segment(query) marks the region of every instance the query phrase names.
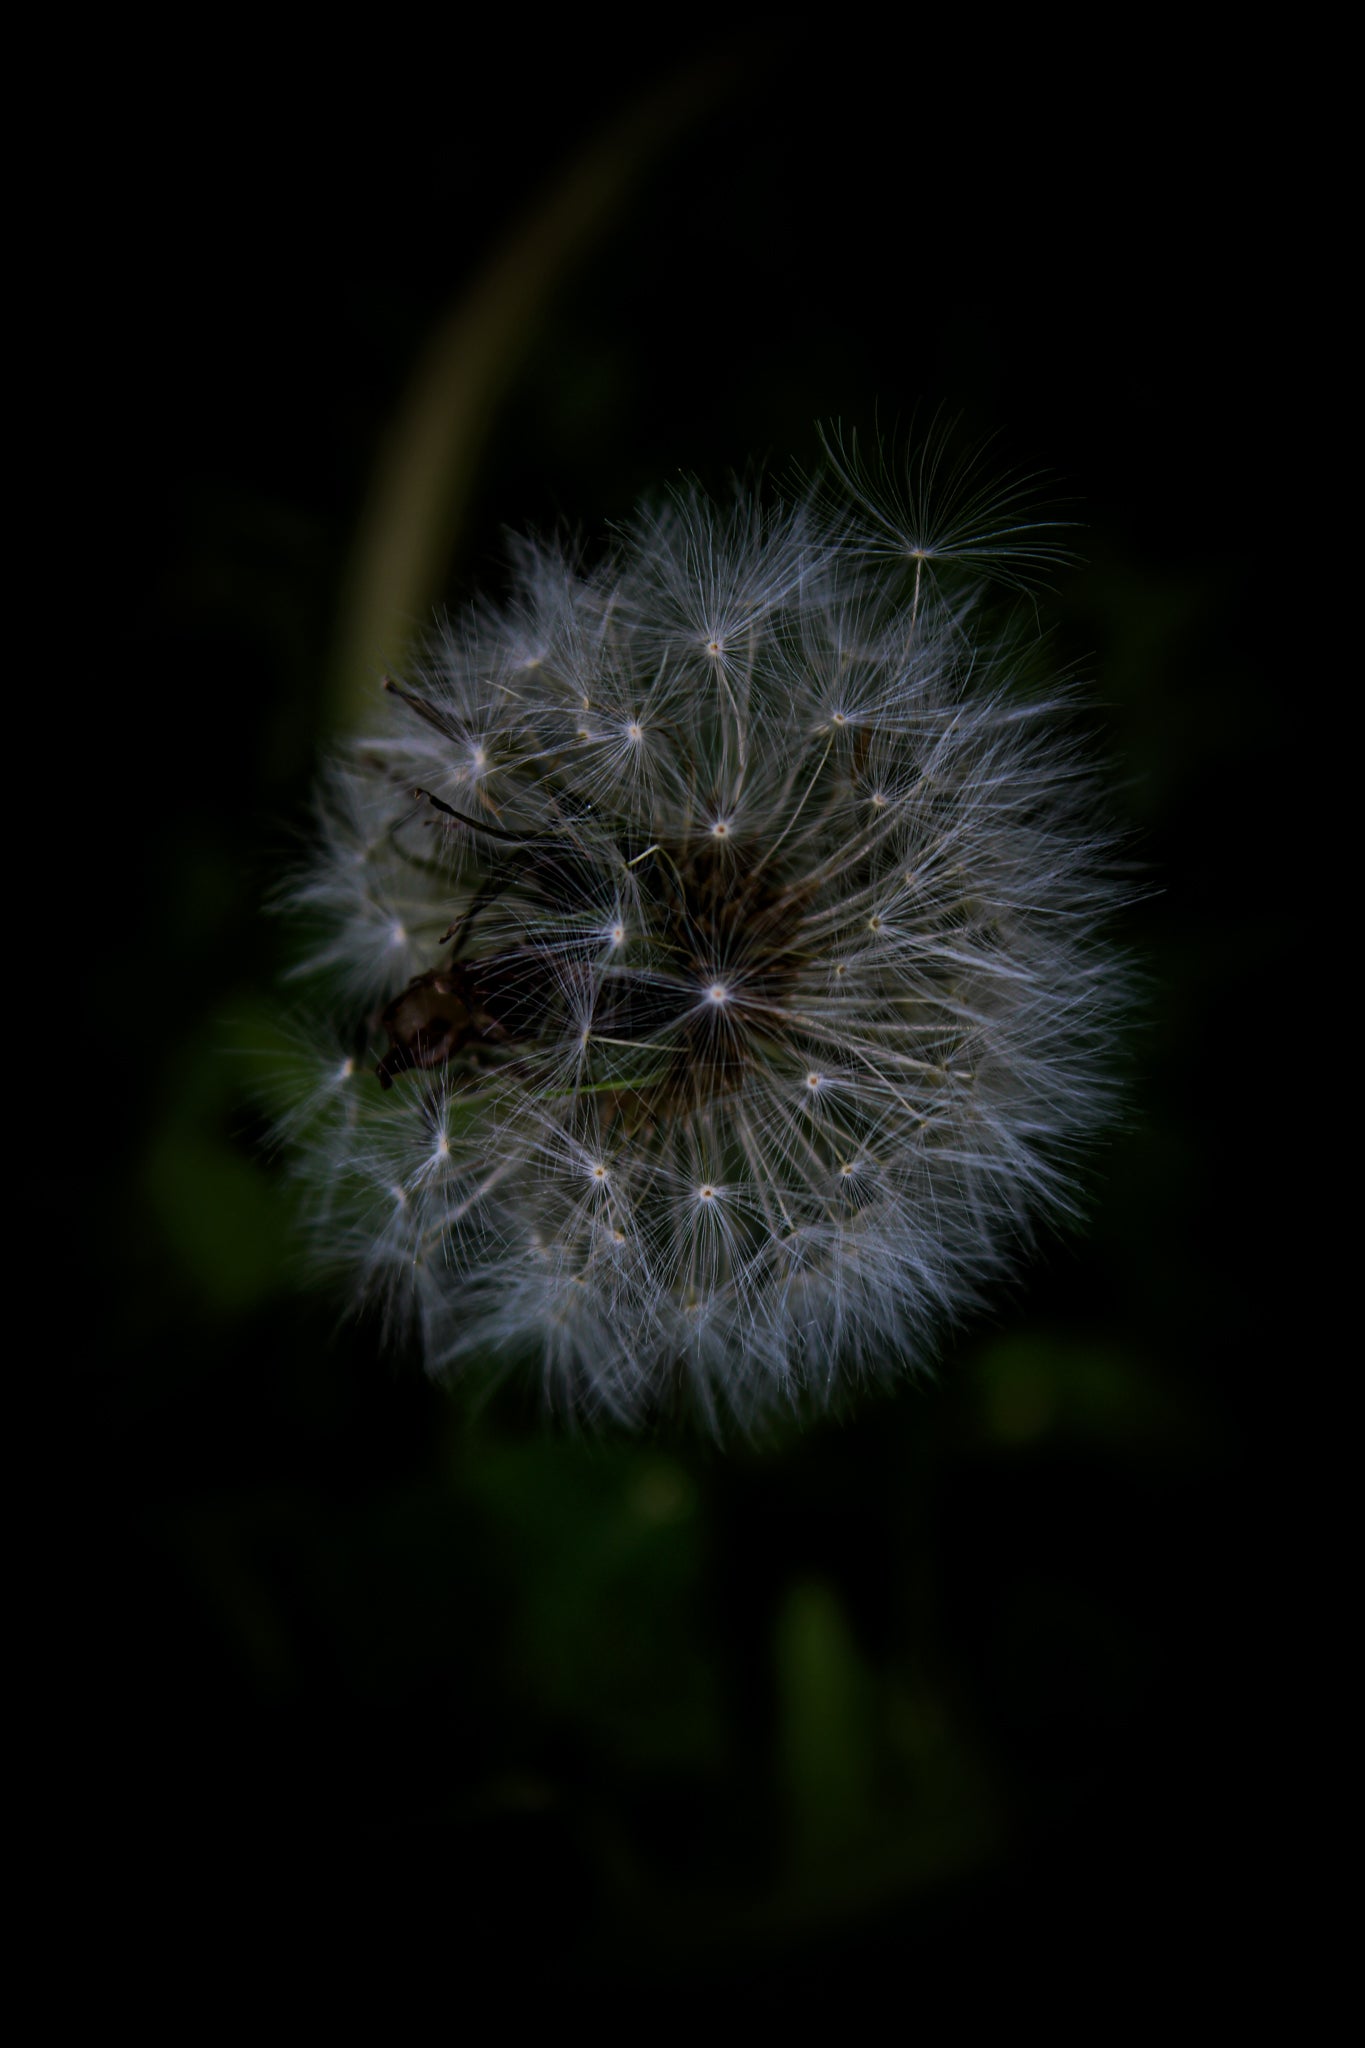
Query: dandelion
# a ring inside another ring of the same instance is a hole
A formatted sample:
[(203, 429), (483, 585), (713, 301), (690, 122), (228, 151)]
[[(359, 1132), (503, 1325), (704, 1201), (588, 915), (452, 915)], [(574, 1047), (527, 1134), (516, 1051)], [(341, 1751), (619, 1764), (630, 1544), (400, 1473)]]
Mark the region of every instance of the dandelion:
[(319, 1042), (288, 1119), (317, 1253), (419, 1340), (430, 1372), (446, 1376), (468, 1360), (536, 1360), (556, 1403), (637, 1424), (691, 1408), (716, 1427), (829, 1406), (853, 1383), (922, 1367), (950, 1324), (1015, 1264), (1037, 1221), (1072, 1209), (1076, 1155), (1108, 1111), (1107, 1061), (1124, 975), (1104, 932), (1114, 893), (1092, 766), (1071, 728), (1068, 691), (1032, 685), (1029, 634), (991, 615), (988, 581), (1023, 584), (1057, 555), (1047, 528), (1023, 524), (1015, 487), (933, 505), (837, 449), (831, 481), (779, 503), (742, 489), (722, 508), (687, 490), (634, 522), (595, 567), (559, 544), (518, 544), (509, 599), (446, 624), (388, 693), (383, 726), (329, 771), (313, 859), (287, 890), (310, 930), (301, 970), (329, 990), (345, 1026)]

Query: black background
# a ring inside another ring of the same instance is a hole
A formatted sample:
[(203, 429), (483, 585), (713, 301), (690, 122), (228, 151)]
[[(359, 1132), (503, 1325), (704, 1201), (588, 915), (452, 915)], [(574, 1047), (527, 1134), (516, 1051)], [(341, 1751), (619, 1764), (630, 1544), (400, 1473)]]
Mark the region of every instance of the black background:
[(455, 49), (409, 52), (362, 94), (197, 65), (191, 88), (109, 123), (83, 201), (91, 283), (76, 372), (91, 415), (79, 519), (103, 616), (82, 647), (81, 754), (112, 818), (113, 856), (91, 875), (87, 964), (107, 1087), (75, 1239), (97, 1283), (95, 1334), (76, 1361), (68, 1522), (83, 1538), (61, 1832), (138, 1957), (168, 1939), (249, 1957), (313, 1921), (440, 1956), (471, 1983), (702, 1984), (800, 1994), (930, 1965), (1056, 1989), (1103, 1970), (1111, 1987), (1217, 1982), (1289, 1882), (1282, 1848), (1295, 1771), (1283, 1725), (1293, 1602), (1283, 1537), (1299, 1484), (1279, 1421), (1287, 1363), (1274, 1305), (1279, 1108), (1265, 1033), (1290, 951), (1274, 848), (1290, 691), (1272, 654), (1279, 577), (1273, 488), (1291, 321), (1266, 258), (1294, 233), (1263, 79), (1168, 67), (1157, 48), (1027, 50), (769, 28), (716, 44), (718, 72), (535, 317), (471, 481), (446, 597), (498, 578), (502, 530), (565, 520), (594, 532), (682, 472), (720, 489), (733, 469), (814, 460), (818, 420), (889, 426), (944, 410), (1009, 464), (1045, 467), (1080, 508), (1079, 563), (1047, 602), (1058, 659), (1083, 669), (1147, 887), (1121, 930), (1149, 983), (1127, 1056), (1128, 1118), (1094, 1169), (1087, 1230), (1047, 1249), (1017, 1293), (954, 1343), (938, 1377), (772, 1451), (565, 1442), (516, 1396), (475, 1411), (292, 1284), (288, 1203), (235, 1049), (287, 963), (287, 939), (259, 908), (305, 809), (317, 747), (332, 726), (334, 641), (361, 506), (423, 342), (586, 144), (691, 56), (485, 22)]

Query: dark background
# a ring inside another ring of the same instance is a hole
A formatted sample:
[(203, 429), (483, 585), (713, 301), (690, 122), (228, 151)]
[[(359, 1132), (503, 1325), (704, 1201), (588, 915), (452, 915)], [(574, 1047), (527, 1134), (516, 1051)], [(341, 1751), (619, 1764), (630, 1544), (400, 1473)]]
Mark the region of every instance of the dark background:
[(381, 449), (427, 339), (584, 149), (684, 62), (510, 27), (370, 104), (232, 82), (109, 127), (88, 192), (97, 644), (76, 649), (116, 855), (93, 879), (86, 958), (108, 1088), (90, 1198), (99, 1334), (75, 1365), (74, 1523), (82, 1535), (68, 1837), (118, 1923), (239, 1953), (311, 1916), (436, 1949), (469, 1979), (797, 1990), (933, 1965), (1069, 1984), (1094, 1966), (1148, 1984), (1184, 1968), (1210, 1983), (1287, 1883), (1279, 1845), (1290, 1794), (1282, 1736), (1287, 1454), (1273, 1445), (1285, 1371), (1269, 1294), (1268, 1094), (1261, 1020), (1287, 954), (1266, 822), (1287, 687), (1267, 651), (1267, 465), (1285, 335), (1264, 260), (1292, 226), (1256, 87), (1222, 70), (1176, 82), (1153, 53), (1073, 50), (1057, 65), (996, 53), (760, 32), (718, 45), (676, 133), (632, 170), (614, 211), (530, 321), (471, 473), (444, 596), (497, 580), (504, 526), (605, 523), (684, 471), (719, 489), (735, 467), (812, 461), (820, 419), (871, 430), (943, 410), (1078, 501), (1080, 563), (1047, 601), (1058, 661), (1083, 670), (1147, 891), (1121, 921), (1149, 987), (1127, 1054), (1127, 1120), (1095, 1164), (1085, 1231), (1047, 1248), (1016, 1293), (951, 1344), (939, 1375), (771, 1450), (565, 1439), (513, 1391), (487, 1407), (438, 1389), (295, 1282), (289, 1190), (266, 1152), (243, 1053), (269, 1012), (289, 942), (260, 905), (305, 813), (317, 747), (337, 726), (336, 640), (353, 548)]

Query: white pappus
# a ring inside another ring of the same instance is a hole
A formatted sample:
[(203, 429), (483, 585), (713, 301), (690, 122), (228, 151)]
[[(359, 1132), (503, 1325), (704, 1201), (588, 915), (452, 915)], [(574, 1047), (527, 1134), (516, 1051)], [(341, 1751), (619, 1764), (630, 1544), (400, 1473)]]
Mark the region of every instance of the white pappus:
[(1126, 976), (1105, 930), (1116, 892), (1090, 757), (1072, 732), (1068, 691), (1029, 683), (1036, 632), (997, 623), (982, 598), (988, 577), (1023, 583), (1056, 556), (1049, 529), (1015, 518), (1016, 494), (949, 493), (934, 524), (928, 459), (892, 487), (837, 451), (831, 481), (782, 503), (741, 488), (723, 508), (688, 490), (635, 520), (596, 567), (553, 543), (517, 546), (510, 597), (446, 625), (389, 693), (382, 727), (333, 766), (320, 800), (315, 852), (285, 893), (308, 929), (304, 964), (346, 1019), (340, 1036), (321, 1034), (287, 1118), (317, 1254), (418, 1335), (429, 1371), (444, 1375), (467, 1359), (537, 1360), (556, 1403), (638, 1424), (695, 1411), (714, 1426), (827, 1407), (851, 1384), (924, 1365), (944, 1327), (1015, 1261), (1034, 1220), (1069, 1208), (1076, 1151), (1107, 1116), (1109, 1055)]

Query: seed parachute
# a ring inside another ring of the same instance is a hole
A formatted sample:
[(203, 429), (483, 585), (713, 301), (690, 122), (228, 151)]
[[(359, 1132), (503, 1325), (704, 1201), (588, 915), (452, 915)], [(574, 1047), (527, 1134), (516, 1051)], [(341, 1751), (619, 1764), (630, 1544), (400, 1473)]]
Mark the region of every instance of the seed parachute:
[(1094, 769), (1066, 689), (1039, 684), (1034, 611), (1000, 621), (991, 590), (1033, 580), (1059, 552), (1010, 490), (934, 493), (933, 462), (870, 471), (837, 450), (831, 479), (782, 503), (742, 490), (721, 507), (690, 491), (639, 517), (597, 564), (558, 544), (518, 544), (509, 596), (444, 625), (387, 693), (385, 716), (327, 775), (313, 854), (285, 891), (303, 933), (301, 970), (331, 1006), (298, 1065), (285, 1125), (307, 1195), (311, 1246), (445, 1375), (471, 1361), (536, 1362), (555, 1404), (639, 1426), (694, 1411), (716, 1428), (827, 1408), (858, 1382), (922, 1368), (946, 1327), (1016, 1262), (1036, 1222), (1073, 1206), (1075, 1156), (1110, 1113), (1110, 1053), (1126, 977), (1105, 931), (1116, 893)]

